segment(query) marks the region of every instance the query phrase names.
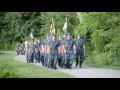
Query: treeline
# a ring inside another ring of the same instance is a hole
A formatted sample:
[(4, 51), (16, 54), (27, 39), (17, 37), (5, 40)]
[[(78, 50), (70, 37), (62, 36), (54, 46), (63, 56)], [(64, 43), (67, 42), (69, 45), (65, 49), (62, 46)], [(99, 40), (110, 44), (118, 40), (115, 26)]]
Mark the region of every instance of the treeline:
[(54, 21), (57, 34), (57, 38), (61, 33), (63, 33), (62, 29), (65, 21), (65, 17), (67, 17), (68, 31), (69, 32), (72, 34), (73, 39), (76, 39), (76, 36), (79, 32), (84, 40), (86, 48), (85, 51), (85, 61), (88, 63), (103, 65), (109, 65), (116, 66), (120, 66), (120, 19), (120, 13), (118, 12), (78, 12), (80, 13), (74, 12), (1, 12), (0, 15), (0, 37), (1, 35), (0, 42), (0, 49), (11, 49), (15, 48), (15, 44), (18, 42), (22, 43), (24, 41), (30, 39), (30, 33), (32, 28), (33, 30), (34, 36), (39, 39), (42, 40), (44, 39), (46, 34), (49, 33), (50, 28), (52, 21), (52, 17)]
[(74, 30), (74, 33), (81, 33), (85, 40), (86, 46), (86, 59), (87, 63), (97, 64), (99, 65), (120, 66), (120, 13), (118, 12), (88, 12), (86, 13), (81, 13), (83, 21), (81, 25), (80, 23)]
[(52, 17), (54, 21), (57, 34), (57, 36), (64, 32), (62, 30), (65, 21), (65, 17), (68, 17), (68, 30), (69, 32), (73, 32), (74, 28), (79, 24), (77, 14), (74, 12), (58, 12), (60, 13), (54, 12), (0, 12), (0, 37), (1, 35), (0, 42), (0, 49), (4, 49), (5, 50), (10, 49), (14, 49), (15, 45), (15, 43), (21, 43), (26, 40), (29, 40), (30, 38), (31, 29), (33, 29), (33, 33), (35, 37), (41, 40), (42, 40), (46, 37), (44, 36), (49, 33), (51, 24), (52, 24)]

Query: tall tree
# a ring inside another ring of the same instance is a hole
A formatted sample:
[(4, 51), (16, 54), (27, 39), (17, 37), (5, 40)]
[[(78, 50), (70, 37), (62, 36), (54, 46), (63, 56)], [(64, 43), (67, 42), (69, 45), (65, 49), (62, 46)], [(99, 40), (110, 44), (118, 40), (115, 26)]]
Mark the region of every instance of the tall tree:
[(38, 38), (40, 34), (39, 31), (40, 33), (41, 23), (40, 18), (39, 18), (41, 14), (40, 12), (13, 12), (12, 15), (12, 20), (13, 18), (12, 22), (15, 26), (17, 34), (16, 33), (16, 38), (20, 38), (21, 41), (25, 40), (27, 36), (28, 37), (29, 37), (31, 30), (32, 29), (33, 29), (34, 35)]

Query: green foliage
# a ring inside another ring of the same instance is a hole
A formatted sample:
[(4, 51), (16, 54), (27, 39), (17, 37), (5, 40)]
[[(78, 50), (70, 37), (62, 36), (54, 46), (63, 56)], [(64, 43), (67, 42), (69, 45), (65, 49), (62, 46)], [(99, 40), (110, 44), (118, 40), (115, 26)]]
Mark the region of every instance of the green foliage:
[(7, 43), (2, 44), (0, 46), (0, 50), (15, 50), (16, 44), (12, 43), (14, 44)]
[(9, 63), (10, 61), (11, 63), (11, 57), (13, 57), (13, 55), (3, 54), (0, 53), (0, 78), (16, 78), (20, 76), (16, 73), (18, 72), (14, 66)]
[(40, 36), (40, 32), (39, 34), (41, 26), (40, 18), (39, 18), (41, 14), (39, 13), (41, 12), (13, 12), (15, 13), (11, 13), (12, 17), (12, 22), (15, 27), (16, 31), (16, 38), (20, 38), (21, 42), (25, 40), (25, 38), (29, 36), (31, 32), (31, 29), (33, 29), (34, 36), (36, 37)]
[(8, 43), (10, 44), (19, 42), (21, 43), (27, 39), (31, 39), (29, 35), (30, 35), (31, 31), (31, 29), (33, 29), (33, 33), (35, 37), (41, 40), (42, 40), (46, 37), (44, 36), (49, 33), (51, 24), (52, 24), (52, 17), (54, 20), (55, 26), (57, 34), (57, 38), (59, 34), (64, 33), (62, 29), (65, 21), (65, 17), (68, 17), (68, 30), (71, 34), (74, 28), (75, 28), (79, 21), (76, 13), (74, 12), (5, 12), (1, 12), (0, 15), (0, 37), (1, 35), (0, 42), (1, 44)]
[(17, 78), (19, 76), (16, 74), (17, 72), (14, 67), (10, 66), (9, 64), (3, 63), (1, 64), (0, 65), (0, 78)]
[(17, 45), (13, 43), (12, 45), (11, 43), (9, 50), (15, 50), (16, 46)]
[(64, 33), (59, 29), (57, 31), (57, 37), (58, 39), (60, 35)]
[(34, 31), (34, 36), (38, 37), (36, 38), (40, 37), (40, 32), (39, 34), (41, 26), (40, 18), (39, 18), (41, 14), (39, 13), (41, 12), (3, 12), (5, 13), (1, 12), (0, 13), (0, 36), (1, 36), (0, 40), (0, 44), (3, 44), (2, 45), (2, 46), (0, 45), (0, 47), (5, 50), (9, 49), (13, 49), (15, 48), (11, 47), (12, 46), (10, 45), (15, 46), (11, 44), (14, 44), (18, 42), (21, 43), (26, 40), (26, 38), (30, 37), (31, 29), (35, 30)]
[(0, 45), (0, 49), (3, 50), (9, 50), (10, 46), (9, 42), (8, 44), (4, 44)]
[(78, 31), (73, 33), (77, 34), (75, 33), (81, 33), (87, 42), (87, 47), (90, 47), (90, 49), (88, 49), (86, 57), (86, 62), (91, 63), (97, 64), (104, 65), (120, 66), (120, 45), (119, 41), (120, 37), (120, 20), (119, 22), (120, 17), (120, 13), (118, 12), (87, 12), (89, 13), (84, 12), (83, 14), (82, 12), (83, 20), (82, 24), (78, 25), (75, 29), (74, 31)]

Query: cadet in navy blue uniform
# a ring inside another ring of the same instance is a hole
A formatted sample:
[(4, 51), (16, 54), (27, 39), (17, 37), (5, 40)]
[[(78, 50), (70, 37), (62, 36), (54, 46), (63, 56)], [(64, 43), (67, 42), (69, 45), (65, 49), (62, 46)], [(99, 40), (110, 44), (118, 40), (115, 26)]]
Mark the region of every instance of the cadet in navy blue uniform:
[(30, 49), (30, 62), (33, 63), (34, 63), (34, 58), (35, 50), (35, 46), (33, 42), (31, 42)]
[(37, 60), (37, 55), (38, 49), (37, 44), (37, 40), (36, 38), (34, 44), (35, 50), (34, 57), (35, 59), (35, 63), (39, 62)]
[(66, 59), (66, 67), (69, 69), (73, 68), (71, 67), (73, 63), (74, 55), (76, 53), (75, 46), (75, 41), (71, 39), (71, 35), (70, 34), (66, 35), (68, 36), (67, 40), (65, 41), (65, 45)]
[(43, 42), (44, 54), (43, 52), (44, 61), (44, 65), (46, 68), (47, 63), (46, 59), (47, 61), (46, 56), (46, 40), (47, 42), (46, 38)]
[(46, 51), (45, 46), (46, 40), (47, 39), (43, 40), (42, 45), (42, 65), (45, 66), (46, 58), (45, 59)]
[(62, 35), (61, 46), (61, 69), (63, 66), (64, 68), (66, 64), (66, 60), (65, 62), (66, 58), (65, 55), (66, 57), (65, 47), (65, 43), (66, 39), (64, 34)]
[(44, 41), (43, 41), (40, 46), (40, 57), (42, 64), (43, 67), (44, 65)]
[(28, 43), (26, 45), (26, 58), (27, 62), (30, 62), (30, 41), (28, 41)]
[(57, 69), (56, 64), (57, 66), (58, 54), (59, 41), (54, 38), (57, 36), (53, 35), (52, 36), (52, 40), (50, 42), (50, 50), (49, 48), (50, 52), (49, 50), (50, 56), (50, 69)]
[(49, 46), (49, 34), (47, 34), (46, 39), (44, 42), (45, 53), (44, 58), (44, 65), (45, 67), (49, 67), (48, 62), (48, 54), (49, 50), (48, 52)]
[(39, 39), (37, 43), (38, 49), (38, 60), (39, 64), (41, 60), (40, 56), (41, 58), (41, 43)]
[(21, 45), (21, 55), (25, 55), (25, 44), (23, 42)]
[(62, 44), (61, 46), (62, 39), (62, 35), (60, 35), (59, 37), (59, 41), (58, 54), (58, 66), (61, 67), (62, 65), (62, 60), (61, 62), (62, 58)]
[(40, 63), (40, 51), (39, 50), (40, 44), (36, 38), (35, 47), (35, 63), (38, 63), (36, 62)]
[[(76, 68), (78, 66), (78, 62), (79, 64), (79, 66), (82, 67), (82, 63), (84, 59), (84, 53), (83, 44), (83, 40), (81, 39), (79, 33), (78, 35), (78, 39), (76, 41)], [(80, 56), (80, 64), (78, 61), (78, 57)]]
[(20, 45), (18, 44), (16, 44), (16, 51), (18, 56), (20, 54), (20, 50), (19, 49)]

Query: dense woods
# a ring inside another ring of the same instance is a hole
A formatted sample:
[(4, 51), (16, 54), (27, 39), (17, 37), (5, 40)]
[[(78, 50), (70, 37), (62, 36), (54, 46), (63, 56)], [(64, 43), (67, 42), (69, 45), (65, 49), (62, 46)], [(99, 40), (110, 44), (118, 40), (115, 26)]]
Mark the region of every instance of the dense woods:
[(50, 27), (52, 23), (52, 17), (55, 24), (55, 26), (57, 37), (62, 33), (64, 33), (62, 29), (65, 21), (65, 19), (67, 16), (68, 32), (72, 34), (72, 38), (75, 39), (77, 34), (80, 33), (84, 41), (85, 45), (85, 62), (94, 64), (114, 66), (120, 66), (120, 13), (118, 12), (0, 12), (0, 50), (11, 50), (15, 48), (15, 44), (19, 42), (20, 43), (21, 43), (26, 40), (30, 39), (31, 28), (32, 29), (33, 29), (34, 36), (39, 39), (42, 40), (46, 37), (44, 36), (49, 33)]

